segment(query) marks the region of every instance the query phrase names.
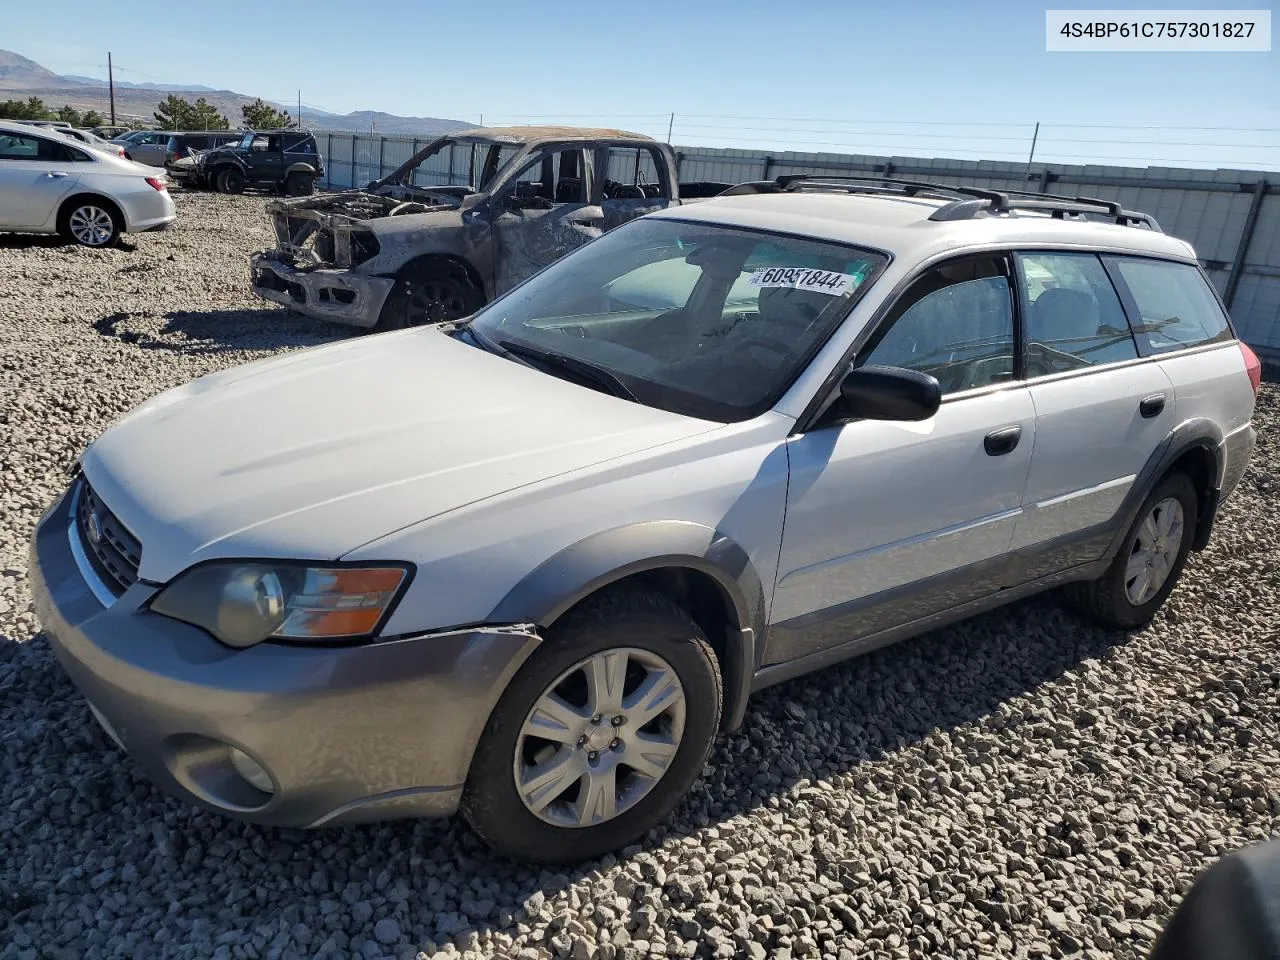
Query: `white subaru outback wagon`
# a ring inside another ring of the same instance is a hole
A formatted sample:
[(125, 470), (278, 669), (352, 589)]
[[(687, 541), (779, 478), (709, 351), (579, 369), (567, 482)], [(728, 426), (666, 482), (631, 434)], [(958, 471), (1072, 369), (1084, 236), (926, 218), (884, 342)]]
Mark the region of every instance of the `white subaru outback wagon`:
[(1235, 487), (1252, 453), (1259, 361), (1239, 340), (1190, 246), (1115, 203), (886, 181), (841, 183), (792, 177), (636, 220), (573, 252), (464, 322), (366, 337), (216, 372), (142, 403), (86, 449), (66, 492), (43, 517), (32, 541), (37, 608), (54, 650), (105, 729), (157, 784), (196, 804), (264, 825), (312, 826), (461, 812), (495, 849), (531, 860), (581, 859), (628, 844), (669, 814), (698, 776), (716, 735), (741, 724), (748, 696), (765, 686), (1054, 586), (1100, 624), (1129, 629), (1150, 620), (1175, 585), (1190, 551), (1206, 546), (1220, 501)]

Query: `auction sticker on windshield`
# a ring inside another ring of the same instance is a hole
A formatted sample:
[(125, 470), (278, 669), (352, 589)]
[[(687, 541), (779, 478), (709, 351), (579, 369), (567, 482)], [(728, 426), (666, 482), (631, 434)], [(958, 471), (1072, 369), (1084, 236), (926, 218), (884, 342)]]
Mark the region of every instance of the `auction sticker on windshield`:
[(834, 296), (841, 296), (857, 283), (860, 278), (855, 275), (819, 269), (805, 268), (768, 267), (758, 269), (749, 277), (748, 285), (765, 288), (785, 288), (824, 293)]

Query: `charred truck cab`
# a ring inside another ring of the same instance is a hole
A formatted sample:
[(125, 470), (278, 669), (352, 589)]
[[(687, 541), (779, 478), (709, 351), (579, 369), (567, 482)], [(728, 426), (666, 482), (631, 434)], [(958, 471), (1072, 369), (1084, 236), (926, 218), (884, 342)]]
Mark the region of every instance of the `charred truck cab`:
[(463, 318), (577, 247), (637, 216), (721, 192), (728, 184), (677, 184), (675, 156), (669, 145), (622, 130), (555, 127), (473, 128), (437, 139), (388, 176), (361, 189), (301, 199), (268, 201), (277, 240), (276, 248), (251, 255), (251, 283), (255, 294), (307, 315), (375, 330), (390, 330)]

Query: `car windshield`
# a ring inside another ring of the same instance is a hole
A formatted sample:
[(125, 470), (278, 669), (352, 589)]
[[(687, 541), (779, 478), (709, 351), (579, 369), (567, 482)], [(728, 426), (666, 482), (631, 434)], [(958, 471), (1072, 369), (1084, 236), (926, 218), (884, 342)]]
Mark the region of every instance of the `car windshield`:
[(620, 227), (570, 254), (478, 313), (468, 325), (476, 342), (557, 375), (673, 412), (723, 422), (746, 420), (772, 407), (883, 268), (886, 256), (863, 248), (738, 228), (665, 219), (642, 219)]
[(448, 137), (440, 140), (385, 178), (384, 183), (423, 187), (440, 186), (462, 186), (473, 192), (489, 189), (504, 166), (523, 148), (523, 144), (478, 138)]

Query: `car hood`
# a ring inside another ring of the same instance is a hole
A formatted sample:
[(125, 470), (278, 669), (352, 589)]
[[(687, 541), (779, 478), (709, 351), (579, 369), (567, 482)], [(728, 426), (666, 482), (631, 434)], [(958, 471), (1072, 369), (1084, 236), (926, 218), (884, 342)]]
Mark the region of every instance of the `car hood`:
[(581, 387), (483, 351), (429, 328), (372, 336), (277, 357), (214, 374), (156, 396), (127, 414), (87, 449), (82, 460), (83, 471), (104, 503), (142, 543), (141, 579), (163, 583), (196, 561), (230, 557), (333, 559), (396, 530), (522, 486), (718, 428), (718, 424), (661, 411)]

